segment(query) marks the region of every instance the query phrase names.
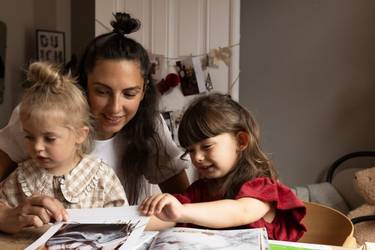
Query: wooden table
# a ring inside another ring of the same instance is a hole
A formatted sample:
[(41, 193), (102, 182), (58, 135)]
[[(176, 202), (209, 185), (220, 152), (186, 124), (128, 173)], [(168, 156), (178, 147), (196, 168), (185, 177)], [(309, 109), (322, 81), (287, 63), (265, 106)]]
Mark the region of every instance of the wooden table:
[(41, 236), (49, 227), (47, 224), (46, 226), (39, 228), (31, 228), (25, 229), (18, 233), (14, 234), (10, 234), (2, 233), (0, 231), (0, 250), (4, 250), (23, 249), (25, 248)]

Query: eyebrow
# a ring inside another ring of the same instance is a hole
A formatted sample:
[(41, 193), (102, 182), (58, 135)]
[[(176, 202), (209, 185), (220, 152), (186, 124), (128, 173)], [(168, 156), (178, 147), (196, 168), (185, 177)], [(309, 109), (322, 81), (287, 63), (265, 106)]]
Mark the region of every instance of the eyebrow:
[[(142, 87), (140, 86), (136, 86), (132, 87), (124, 88), (124, 90), (142, 90)], [(104, 83), (99, 82), (95, 82), (92, 84), (97, 85), (99, 85), (106, 88), (111, 89), (112, 89), (112, 88)]]
[[(54, 132), (46, 131), (48, 132), (43, 132), (42, 135), (45, 136), (56, 136), (58, 135)], [(25, 129), (23, 129), (24, 132), (30, 135), (32, 135), (34, 134), (29, 131)]]

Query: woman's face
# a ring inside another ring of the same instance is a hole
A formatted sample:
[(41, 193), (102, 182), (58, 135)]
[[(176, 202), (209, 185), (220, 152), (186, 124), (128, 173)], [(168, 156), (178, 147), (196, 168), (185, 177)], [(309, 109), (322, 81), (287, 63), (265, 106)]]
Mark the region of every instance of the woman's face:
[(88, 73), (88, 81), (87, 85), (88, 93), (88, 97), (92, 113), (96, 121), (97, 125), (96, 133), (97, 139), (102, 140), (111, 138), (114, 134), (120, 131), (135, 115), (144, 96), (144, 80), (142, 76), (139, 64), (133, 61), (123, 60), (108, 59), (97, 61), (95, 66), (92, 72)]

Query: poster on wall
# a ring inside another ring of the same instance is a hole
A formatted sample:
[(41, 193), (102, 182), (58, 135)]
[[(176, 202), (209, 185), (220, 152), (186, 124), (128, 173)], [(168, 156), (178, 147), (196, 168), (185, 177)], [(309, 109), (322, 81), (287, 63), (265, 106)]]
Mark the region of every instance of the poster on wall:
[(40, 30), (36, 30), (37, 57), (38, 60), (46, 61), (50, 61), (59, 64), (65, 64), (65, 36), (64, 32), (56, 31)]

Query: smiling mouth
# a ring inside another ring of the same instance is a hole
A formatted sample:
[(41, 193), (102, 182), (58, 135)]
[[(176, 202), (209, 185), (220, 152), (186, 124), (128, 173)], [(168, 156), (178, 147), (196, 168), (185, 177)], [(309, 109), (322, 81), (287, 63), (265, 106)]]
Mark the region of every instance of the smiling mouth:
[(213, 172), (215, 168), (214, 167), (213, 165), (209, 165), (209, 166), (200, 167), (199, 170), (199, 171), (208, 172)]
[(103, 114), (105, 115), (103, 115), (106, 121), (110, 123), (117, 123), (123, 120), (125, 116), (110, 116)]

